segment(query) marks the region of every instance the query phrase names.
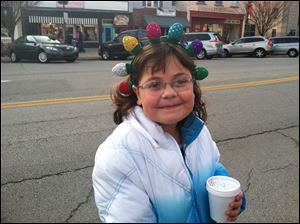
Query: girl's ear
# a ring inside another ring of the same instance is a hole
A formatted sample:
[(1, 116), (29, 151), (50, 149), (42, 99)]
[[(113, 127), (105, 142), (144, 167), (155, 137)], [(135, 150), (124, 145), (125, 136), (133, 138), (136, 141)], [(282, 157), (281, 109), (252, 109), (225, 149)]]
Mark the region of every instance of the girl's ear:
[(136, 95), (138, 100), (137, 101), (137, 105), (141, 106), (141, 101), (139, 96), (138, 89), (137, 87), (133, 85), (132, 88), (133, 91)]

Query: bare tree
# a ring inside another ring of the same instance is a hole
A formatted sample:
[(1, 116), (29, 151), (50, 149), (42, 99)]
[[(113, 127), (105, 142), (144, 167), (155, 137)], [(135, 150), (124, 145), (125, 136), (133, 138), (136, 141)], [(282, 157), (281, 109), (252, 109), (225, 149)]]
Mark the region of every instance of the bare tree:
[(15, 27), (21, 19), (21, 9), (24, 7), (29, 7), (37, 5), (38, 1), (1, 1), (1, 28), (4, 27), (8, 30), (9, 37), (10, 36), (14, 41), (14, 37)]
[(252, 6), (252, 10), (253, 8), (251, 15), (248, 17), (250, 22), (254, 23), (256, 27), (258, 32), (260, 36), (265, 36), (268, 31), (279, 23), (280, 23), (283, 17), (285, 10), (285, 4), (289, 4), (282, 1), (253, 1), (251, 2)]

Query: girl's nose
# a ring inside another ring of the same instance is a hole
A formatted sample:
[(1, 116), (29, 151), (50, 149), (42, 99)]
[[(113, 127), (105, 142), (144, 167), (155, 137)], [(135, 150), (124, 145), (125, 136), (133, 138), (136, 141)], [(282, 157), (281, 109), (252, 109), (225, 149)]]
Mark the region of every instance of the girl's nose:
[(164, 89), (162, 94), (162, 98), (172, 98), (177, 96), (177, 92), (175, 90), (170, 84), (171, 83), (167, 83), (165, 88)]

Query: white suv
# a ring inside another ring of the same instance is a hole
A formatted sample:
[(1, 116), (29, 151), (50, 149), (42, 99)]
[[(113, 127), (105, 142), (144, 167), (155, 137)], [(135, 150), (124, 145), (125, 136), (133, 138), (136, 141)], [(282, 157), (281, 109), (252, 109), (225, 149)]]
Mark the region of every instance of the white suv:
[(260, 58), (264, 57), (271, 52), (272, 48), (272, 41), (265, 38), (266, 37), (258, 36), (252, 36), (250, 37), (245, 37), (241, 38), (223, 46), (224, 51), (224, 55), (225, 57), (229, 57), (233, 55), (243, 54), (247, 54), (256, 56), (256, 57)]
[(205, 58), (210, 59), (214, 56), (222, 56), (223, 54), (223, 44), (220, 37), (219, 38), (219, 34), (212, 32), (191, 32), (189, 33), (185, 33), (184, 37), (188, 44), (192, 42), (195, 39), (199, 39), (203, 44), (203, 48), (201, 52), (195, 57), (198, 59), (203, 59)]

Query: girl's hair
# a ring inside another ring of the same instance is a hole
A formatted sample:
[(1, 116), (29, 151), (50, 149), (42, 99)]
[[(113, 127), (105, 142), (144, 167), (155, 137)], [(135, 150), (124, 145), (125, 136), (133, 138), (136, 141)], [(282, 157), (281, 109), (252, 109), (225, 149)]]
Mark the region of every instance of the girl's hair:
[[(160, 43), (162, 44), (151, 45), (147, 45), (143, 47), (143, 48), (135, 58), (133, 62), (133, 66), (131, 74), (128, 78), (128, 83), (131, 79), (132, 85), (138, 86), (141, 76), (145, 70), (147, 66), (151, 65), (152, 74), (156, 72), (161, 71), (165, 72), (168, 60), (171, 56), (176, 57), (181, 64), (191, 72), (193, 78), (195, 79), (194, 69), (196, 67), (192, 58), (189, 56), (182, 50), (180, 48), (169, 43)], [(111, 92), (111, 97), (113, 102), (116, 107), (114, 114), (114, 122), (119, 125), (129, 114), (133, 107), (137, 105), (137, 97), (131, 87), (128, 95), (121, 94), (118, 89), (118, 83), (113, 88)], [(208, 120), (207, 119), (207, 114), (204, 101), (203, 102), (202, 97), (201, 90), (196, 81), (195, 81), (193, 85), (193, 89), (195, 97), (195, 101), (193, 111), (193, 113), (204, 121)]]

